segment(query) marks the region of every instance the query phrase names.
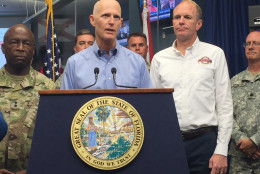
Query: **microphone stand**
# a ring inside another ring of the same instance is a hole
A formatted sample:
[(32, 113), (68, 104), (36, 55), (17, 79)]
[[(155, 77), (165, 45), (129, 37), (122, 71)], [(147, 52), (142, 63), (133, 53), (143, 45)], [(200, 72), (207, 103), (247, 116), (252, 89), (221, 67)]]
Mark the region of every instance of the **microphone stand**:
[(99, 68), (96, 67), (94, 70), (95, 77), (95, 81), (94, 84), (87, 86), (81, 89), (86, 89), (91, 87), (95, 85), (97, 82), (99, 72)]
[(130, 86), (118, 85), (116, 82), (116, 70), (117, 72), (116, 68), (113, 67), (111, 70), (112, 75), (113, 73), (113, 78), (115, 86), (119, 87), (128, 88), (138, 88), (136, 87)]

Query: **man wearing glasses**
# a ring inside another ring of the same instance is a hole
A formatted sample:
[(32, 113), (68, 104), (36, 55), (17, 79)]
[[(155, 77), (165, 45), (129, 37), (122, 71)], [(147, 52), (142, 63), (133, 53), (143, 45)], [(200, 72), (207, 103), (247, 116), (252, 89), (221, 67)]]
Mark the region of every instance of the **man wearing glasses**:
[(229, 153), (231, 156), (230, 169), (230, 173), (260, 173), (260, 108), (260, 31), (253, 31), (247, 36), (246, 43), (244, 43), (245, 50), (245, 54), (248, 60), (248, 68), (244, 71), (238, 74), (231, 79), (232, 96), (233, 98), (234, 112), (233, 129), (231, 139), (231, 145)]

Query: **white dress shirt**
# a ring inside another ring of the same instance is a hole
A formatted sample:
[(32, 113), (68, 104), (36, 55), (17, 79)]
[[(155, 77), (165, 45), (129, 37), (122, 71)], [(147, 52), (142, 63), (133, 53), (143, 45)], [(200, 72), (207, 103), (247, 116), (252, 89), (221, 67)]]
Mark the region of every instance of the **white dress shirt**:
[(179, 124), (182, 131), (200, 128), (201, 127), (214, 126), (218, 126), (218, 133), (217, 146), (214, 153), (217, 154), (227, 155), (228, 145), (230, 139), (232, 128), (233, 107), (229, 75), (225, 56), (223, 50), (216, 46), (202, 42), (197, 38), (193, 45), (186, 49), (185, 55), (181, 55), (183, 54), (175, 48), (175, 41), (172, 46), (157, 53), (154, 57), (152, 61), (150, 74), (154, 88), (174, 88), (174, 92), (173, 95), (175, 103)]

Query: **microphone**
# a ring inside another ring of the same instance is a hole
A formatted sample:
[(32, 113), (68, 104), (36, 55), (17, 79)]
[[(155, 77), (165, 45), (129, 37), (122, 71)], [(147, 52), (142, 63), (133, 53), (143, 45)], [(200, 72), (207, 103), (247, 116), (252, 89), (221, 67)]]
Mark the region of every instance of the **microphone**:
[(115, 67), (114, 66), (111, 70), (112, 75), (113, 73), (113, 78), (115, 86), (119, 87), (130, 88), (136, 88), (138, 87), (129, 86), (117, 85), (116, 80), (116, 73), (117, 71)]
[(81, 89), (86, 89), (91, 87), (95, 85), (97, 82), (99, 72), (99, 68), (97, 67), (95, 67), (94, 70), (95, 78), (95, 82), (91, 85), (87, 86)]

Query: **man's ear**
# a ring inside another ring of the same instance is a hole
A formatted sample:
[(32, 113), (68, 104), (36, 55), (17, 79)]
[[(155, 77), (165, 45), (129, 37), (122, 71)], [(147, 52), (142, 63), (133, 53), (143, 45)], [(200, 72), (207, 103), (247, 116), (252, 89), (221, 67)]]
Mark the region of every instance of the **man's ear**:
[(32, 56), (33, 54), (30, 64), (31, 66), (34, 58), (34, 56), (33, 58), (35, 51), (35, 49), (33, 49), (33, 53)]
[(93, 27), (95, 27), (95, 20), (93, 15), (92, 13), (89, 17), (90, 22)]
[(121, 20), (120, 29), (122, 27), (123, 19), (122, 17)]
[(74, 52), (77, 53), (77, 49), (76, 46), (73, 46)]
[(203, 22), (204, 21), (200, 19), (200, 21), (199, 19), (196, 25), (196, 31), (198, 31), (202, 26)]
[(5, 54), (5, 48), (3, 47), (5, 47), (3, 43), (1, 46), (2, 53)]

